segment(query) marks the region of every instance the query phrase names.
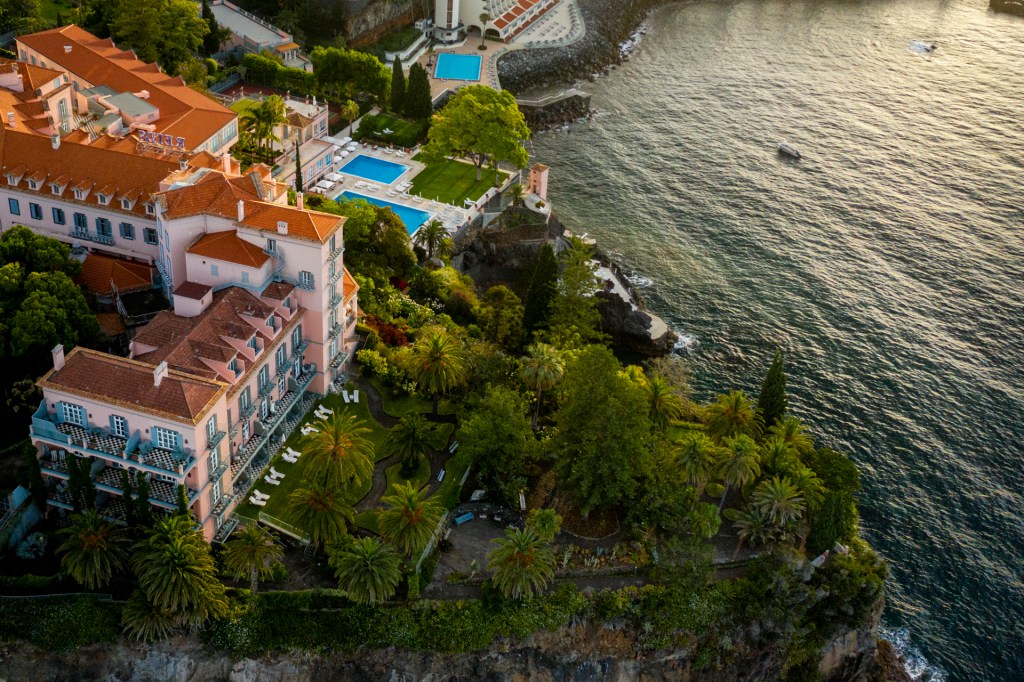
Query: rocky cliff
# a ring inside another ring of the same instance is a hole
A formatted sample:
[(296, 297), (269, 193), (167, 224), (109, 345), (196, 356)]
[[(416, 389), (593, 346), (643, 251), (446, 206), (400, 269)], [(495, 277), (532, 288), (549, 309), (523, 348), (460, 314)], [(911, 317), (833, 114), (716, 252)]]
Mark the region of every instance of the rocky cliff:
[(1018, 16), (1024, 17), (1024, 0), (990, 0), (990, 8), (995, 11), (1011, 14)]

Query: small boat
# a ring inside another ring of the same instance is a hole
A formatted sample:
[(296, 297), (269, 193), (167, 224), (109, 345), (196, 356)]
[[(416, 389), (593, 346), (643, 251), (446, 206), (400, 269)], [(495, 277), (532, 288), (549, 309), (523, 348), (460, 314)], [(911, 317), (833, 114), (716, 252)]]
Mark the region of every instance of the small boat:
[(791, 146), (784, 142), (778, 144), (778, 152), (787, 156), (797, 159), (801, 159), (801, 153), (797, 150)]

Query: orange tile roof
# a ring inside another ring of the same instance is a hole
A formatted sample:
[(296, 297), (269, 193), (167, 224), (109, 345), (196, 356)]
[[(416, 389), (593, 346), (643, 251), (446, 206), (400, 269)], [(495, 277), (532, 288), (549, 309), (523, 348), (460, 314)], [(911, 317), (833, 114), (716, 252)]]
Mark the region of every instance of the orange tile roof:
[(120, 314), (115, 312), (108, 313), (97, 313), (96, 317), (100, 327), (101, 332), (108, 337), (115, 337), (121, 334), (125, 334), (127, 330), (123, 320)]
[(100, 400), (105, 403), (190, 424), (197, 424), (229, 386), (225, 383), (183, 373), (172, 369), (157, 388), (154, 384), (154, 365), (77, 347), (66, 356), (64, 367), (59, 370), (51, 370), (38, 381), (40, 388), (62, 391), (82, 397)]
[[(74, 24), (18, 37), (17, 42), (37, 52), (53, 64), (58, 65), (93, 85), (105, 85), (120, 92), (138, 93), (144, 90), (149, 92), (149, 103), (160, 109), (160, 118), (154, 123), (156, 132), (185, 138), (187, 149), (194, 149), (208, 140), (237, 117), (235, 113), (211, 99), (186, 86), (181, 78), (166, 75), (154, 64), (147, 64), (135, 58), (133, 53), (119, 50), (110, 39), (100, 39)], [(65, 46), (71, 46), (71, 53), (65, 52)]]
[(152, 288), (153, 282), (152, 267), (141, 263), (92, 253), (85, 258), (79, 280), (89, 291), (98, 294), (112, 294), (114, 285), (120, 293), (124, 293)]
[(261, 297), (277, 301), (282, 301), (296, 288), (292, 284), (284, 282), (271, 282), (264, 290), (261, 294)]
[(201, 237), (187, 249), (188, 253), (238, 264), (247, 267), (258, 268), (265, 264), (270, 258), (260, 247), (239, 237), (235, 231), (224, 231), (205, 234)]
[(343, 265), (343, 285), (344, 299), (347, 300), (356, 293), (360, 288), (348, 270)]
[(21, 62), (19, 62), (19, 70), (23, 77), (23, 84), (26, 90), (34, 90), (41, 87), (43, 84), (50, 83), (64, 76), (64, 72), (62, 71)]
[(288, 235), (323, 243), (344, 224), (346, 218), (330, 214), (263, 202), (246, 202), (244, 220), (239, 224), (257, 229), (266, 230), (276, 230), (278, 221), (288, 222)]
[(290, 50), (297, 49), (301, 46), (295, 42), (290, 42), (288, 43), (282, 44), (275, 47), (275, 50), (282, 53)]

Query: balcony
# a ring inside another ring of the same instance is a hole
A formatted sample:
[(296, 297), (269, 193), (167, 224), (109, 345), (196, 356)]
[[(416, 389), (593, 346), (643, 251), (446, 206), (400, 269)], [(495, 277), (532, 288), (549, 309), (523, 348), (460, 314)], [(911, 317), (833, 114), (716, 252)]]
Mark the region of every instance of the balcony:
[(219, 480), (224, 473), (228, 470), (228, 464), (225, 462), (219, 464), (210, 474), (210, 480), (213, 481)]
[(110, 245), (114, 245), (114, 237), (111, 235), (107, 235), (97, 234), (93, 237), (93, 241), (104, 244)]
[(237, 498), (233, 493), (229, 493), (221, 496), (221, 497), (210, 513), (211, 516), (223, 516), (230, 505)]
[(240, 409), (240, 421), (247, 420), (255, 412), (256, 408), (256, 402), (250, 400), (247, 405), (241, 408)]
[(294, 346), (293, 351), (291, 358), (293, 360), (301, 358), (303, 353), (309, 346), (309, 341), (303, 339), (300, 343)]
[(328, 284), (333, 285), (340, 281), (343, 276), (344, 268), (340, 268), (336, 270), (334, 275), (330, 279)]
[(206, 447), (206, 451), (211, 451), (216, 448), (226, 435), (224, 431), (218, 430), (213, 437), (208, 439)]
[(197, 462), (190, 449), (171, 450), (154, 446), (151, 441), (140, 441), (137, 450), (130, 455), (130, 459), (146, 467), (158, 469), (160, 473), (168, 473), (182, 475), (186, 474)]
[(328, 307), (332, 309), (342, 302), (343, 298), (341, 294), (335, 293), (331, 298), (329, 302), (329, 306)]
[(76, 239), (91, 241), (93, 237), (88, 231), (87, 229), (81, 230), (77, 229), (73, 229), (69, 232), (69, 236), (70, 236)]
[(332, 340), (338, 337), (344, 330), (344, 325), (340, 323), (336, 323), (330, 327), (328, 336), (328, 340)]
[(344, 244), (334, 249), (330, 254), (328, 260), (330, 261), (334, 261), (340, 256), (341, 256), (344, 251)]
[(269, 381), (258, 388), (258, 396), (261, 398), (266, 396), (271, 393), (275, 386), (274, 382)]
[(223, 522), (218, 529), (213, 539), (214, 542), (223, 542), (228, 539), (237, 527), (239, 523), (237, 519), (228, 519)]
[(342, 366), (348, 358), (349, 354), (343, 350), (339, 353), (335, 357), (331, 362), (329, 366), (331, 370), (335, 370)]
[(57, 476), (63, 478), (69, 478), (69, 471), (66, 461), (67, 451), (59, 449), (47, 449), (39, 460), (40, 466), (44, 475)]

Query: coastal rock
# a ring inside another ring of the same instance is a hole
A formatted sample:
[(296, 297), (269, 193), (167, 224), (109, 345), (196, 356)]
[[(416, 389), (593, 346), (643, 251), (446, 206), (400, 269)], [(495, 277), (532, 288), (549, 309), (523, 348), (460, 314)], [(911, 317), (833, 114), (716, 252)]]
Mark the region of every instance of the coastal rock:
[(598, 309), (602, 317), (602, 327), (612, 338), (612, 343), (616, 349), (628, 353), (651, 357), (666, 355), (671, 352), (678, 338), (662, 320), (624, 300), (621, 296), (605, 291), (599, 291), (596, 295), (599, 300)]
[(416, 8), (411, 0), (342, 0), (345, 11), (345, 33), (353, 46), (361, 46), (372, 43), (391, 27), (410, 24), (416, 16)]

